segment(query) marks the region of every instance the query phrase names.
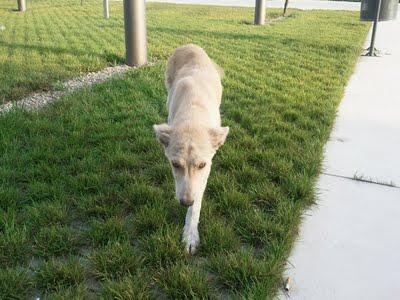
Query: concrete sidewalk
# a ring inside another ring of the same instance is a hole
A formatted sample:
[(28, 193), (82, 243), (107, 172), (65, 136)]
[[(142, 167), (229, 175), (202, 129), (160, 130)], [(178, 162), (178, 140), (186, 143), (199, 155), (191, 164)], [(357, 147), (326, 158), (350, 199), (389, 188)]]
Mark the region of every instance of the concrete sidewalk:
[[(289, 8), (295, 8), (307, 10), (312, 9), (339, 10), (360, 11), (360, 2), (333, 1), (309, 0), (289, 0)], [(150, 2), (160, 2), (182, 4), (195, 4), (210, 5), (231, 6), (254, 7), (255, 3), (255, 0), (150, 0)], [(283, 8), (284, 4), (284, 0), (267, 0), (266, 3), (267, 7), (276, 8)]]
[[(400, 21), (379, 22), (376, 47), (382, 50), (382, 57), (361, 57), (346, 90), (330, 140), (326, 145), (324, 169), (318, 183), (319, 199), (314, 207), (306, 214), (297, 243), (289, 260), (287, 274), (292, 280), (293, 286), (289, 293), (290, 299), (386, 299), (400, 299), (400, 187), (400, 98)], [(376, 183), (366, 183), (353, 180), (354, 175)], [(288, 296), (282, 295), (281, 300)]]

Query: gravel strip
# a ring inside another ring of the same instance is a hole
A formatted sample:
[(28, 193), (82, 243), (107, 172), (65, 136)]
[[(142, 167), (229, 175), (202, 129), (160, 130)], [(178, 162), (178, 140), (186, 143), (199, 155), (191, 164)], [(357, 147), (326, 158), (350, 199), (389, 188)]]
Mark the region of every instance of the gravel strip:
[(4, 114), (17, 107), (26, 109), (31, 110), (40, 108), (59, 99), (61, 97), (86, 87), (96, 84), (104, 82), (112, 76), (118, 74), (122, 74), (133, 68), (127, 65), (120, 65), (113, 67), (108, 67), (100, 71), (96, 72), (92, 72), (80, 77), (73, 79), (67, 81), (62, 84), (62, 90), (54, 90), (45, 92), (41, 92), (33, 93), (26, 97), (18, 101), (12, 102), (8, 102), (0, 106), (0, 114)]

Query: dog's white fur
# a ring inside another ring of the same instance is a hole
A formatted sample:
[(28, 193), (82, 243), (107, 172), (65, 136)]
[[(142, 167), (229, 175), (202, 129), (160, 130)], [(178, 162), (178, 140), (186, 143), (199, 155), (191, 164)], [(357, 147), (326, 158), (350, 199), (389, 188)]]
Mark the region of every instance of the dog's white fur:
[(189, 206), (186, 217), (183, 235), (183, 241), (189, 253), (194, 253), (199, 243), (198, 225), (202, 199), (210, 172), (212, 159), (218, 149), (224, 142), (229, 131), (229, 127), (221, 127), (220, 108), (222, 92), (221, 78), (223, 74), (222, 70), (211, 60), (203, 49), (193, 44), (189, 44), (176, 49), (168, 61), (167, 66), (165, 82), (168, 91), (167, 108), (169, 113), (168, 124), (153, 125), (157, 137), (164, 146), (165, 154), (171, 164), (175, 181), (176, 196), (183, 205)]

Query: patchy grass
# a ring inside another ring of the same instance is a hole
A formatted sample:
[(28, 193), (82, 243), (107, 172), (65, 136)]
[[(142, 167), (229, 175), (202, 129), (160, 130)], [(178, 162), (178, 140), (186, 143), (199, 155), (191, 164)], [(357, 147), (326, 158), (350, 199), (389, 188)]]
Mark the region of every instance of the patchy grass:
[(32, 253), (31, 249), (27, 231), (25, 226), (18, 226), (18, 224), (15, 224), (15, 212), (7, 212), (1, 211), (0, 218), (0, 264), (2, 268), (6, 267), (17, 266), (15, 265), (26, 263), (28, 259), (28, 256)]
[(117, 279), (121, 278), (125, 275), (135, 274), (140, 268), (142, 263), (141, 255), (142, 254), (134, 251), (129, 243), (121, 244), (117, 242), (115, 243), (110, 243), (105, 247), (98, 251), (93, 252), (89, 257), (90, 262), (93, 266), (93, 275), (101, 280), (112, 279)]
[(54, 259), (52, 259), (46, 262), (37, 270), (36, 275), (36, 283), (37, 287), (43, 291), (50, 292), (57, 292), (61, 290), (67, 289), (72, 287), (75, 288), (81, 283), (85, 280), (85, 271), (82, 265), (77, 258), (71, 257), (65, 262), (58, 261)]
[(213, 289), (211, 279), (205, 271), (194, 264), (177, 263), (159, 271), (156, 277), (156, 281), (166, 295), (168, 299), (192, 299), (197, 298), (204, 299), (215, 298), (216, 294)]
[[(29, 3), (27, 11), (23, 14), (13, 11), (16, 7), (16, 3), (4, 0), (0, 0), (0, 24), (4, 25), (6, 29), (0, 32), (0, 103), (16, 100), (33, 91), (46, 90), (52, 87), (59, 87), (58, 81), (96, 70), (122, 63), (124, 59), (124, 34), (122, 2), (110, 2), (110, 20), (104, 20), (101, 3), (91, 0), (85, 0), (83, 6), (74, 0), (55, 0), (51, 2), (40, 0)], [(167, 15), (174, 23), (181, 12), (174, 6), (164, 6), (160, 11), (160, 5), (148, 5), (149, 27), (150, 59), (155, 61), (166, 56), (165, 48), (170, 49), (170, 45), (167, 41), (168, 34), (177, 35), (176, 27), (160, 26), (165, 25), (163, 17)], [(200, 26), (188, 26), (185, 30), (207, 30), (207, 23), (216, 29), (222, 25), (232, 27), (240, 25), (240, 21), (249, 20), (249, 9), (244, 16), (241, 9), (217, 8), (213, 12), (208, 8), (196, 8), (205, 23)], [(228, 15), (221, 25), (219, 18), (225, 11)], [(270, 14), (271, 19), (277, 17), (279, 12), (275, 11)]]
[(137, 277), (128, 276), (123, 279), (119, 281), (106, 281), (103, 285), (103, 289), (101, 292), (101, 299), (116, 299), (120, 300), (129, 299), (150, 299), (149, 293), (149, 289), (143, 279), (143, 276)]
[(211, 258), (209, 265), (209, 267), (214, 273), (218, 274), (218, 282), (230, 291), (242, 291), (247, 292), (255, 286), (264, 285), (267, 292), (272, 286), (276, 286), (279, 282), (273, 282), (279, 280), (275, 275), (280, 269), (279, 263), (275, 265), (268, 260), (261, 256), (260, 258), (254, 256), (254, 249), (241, 249), (234, 252), (229, 252), (222, 256), (218, 255)]
[(6, 269), (0, 268), (0, 293), (2, 299), (27, 299), (31, 294), (33, 286), (32, 280), (28, 274), (26, 270), (19, 268), (11, 269)]
[(80, 232), (72, 229), (68, 227), (56, 226), (50, 227), (44, 227), (40, 229), (40, 231), (35, 234), (35, 243), (36, 255), (40, 257), (49, 258), (54, 256), (67, 255), (77, 254), (77, 251), (80, 244)]
[[(323, 146), (328, 137), (339, 101), (360, 51), (369, 26), (358, 21), (357, 13), (346, 12), (294, 11), (291, 16), (264, 27), (245, 25), (252, 20), (253, 9), (150, 4), (148, 10), (149, 50), (156, 66), (129, 71), (126, 75), (71, 95), (39, 112), (14, 111), (0, 118), (0, 298), (24, 298), (28, 295), (51, 299), (130, 298), (135, 295), (141, 298), (231, 298), (264, 299), (273, 298), (281, 281), (281, 275), (295, 237), (301, 214), (314, 201), (314, 183), (319, 170)], [(200, 223), (201, 245), (197, 256), (187, 256), (180, 242), (185, 212), (174, 198), (174, 187), (170, 168), (152, 131), (152, 125), (166, 120), (163, 78), (165, 60), (174, 48), (189, 42), (200, 44), (225, 70), (223, 103), (221, 108), (223, 123), (231, 128), (228, 139), (215, 158), (204, 201)], [(71, 1), (49, 3), (42, 1), (29, 2), (26, 14), (11, 11), (11, 2), (0, 1), (0, 16), (7, 29), (0, 33), (0, 94), (3, 99), (16, 99), (30, 91), (47, 88), (58, 80), (121, 61), (123, 54), (123, 27), (121, 2), (111, 2), (111, 20), (102, 20), (101, 3), (88, 2), (82, 7)]]

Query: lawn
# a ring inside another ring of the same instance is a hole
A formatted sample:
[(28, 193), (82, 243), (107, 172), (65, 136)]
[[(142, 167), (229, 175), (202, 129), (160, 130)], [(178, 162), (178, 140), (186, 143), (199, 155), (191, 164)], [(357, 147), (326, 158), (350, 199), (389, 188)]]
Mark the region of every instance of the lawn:
[[(150, 56), (154, 66), (137, 69), (93, 87), (65, 97), (60, 101), (37, 112), (14, 111), (0, 117), (0, 299), (29, 298), (68, 299), (225, 298), (271, 299), (278, 291), (286, 261), (296, 236), (302, 212), (313, 203), (315, 196), (315, 181), (319, 172), (324, 143), (328, 137), (343, 90), (358, 57), (369, 26), (358, 21), (358, 14), (349, 12), (292, 11), (290, 17), (278, 20), (265, 27), (251, 27), (253, 9), (148, 4), (148, 27)], [(47, 89), (62, 79), (123, 61), (123, 36), (122, 3), (111, 2), (111, 20), (102, 20), (101, 2), (56, 2), (51, 6), (43, 1), (29, 2), (27, 13), (20, 14), (10, 10), (15, 3), (0, 0), (0, 23), (4, 23), (6, 30), (0, 33), (0, 94), (3, 100), (14, 100), (34, 90)], [(165, 59), (175, 47), (188, 42), (199, 43), (225, 70), (222, 123), (231, 127), (229, 138), (215, 158), (204, 201), (200, 222), (201, 247), (195, 256), (186, 255), (180, 241), (185, 211), (174, 198), (173, 178), (161, 147), (154, 137), (152, 125), (166, 120), (164, 77)], [(270, 18), (277, 18), (278, 10), (269, 11)]]

